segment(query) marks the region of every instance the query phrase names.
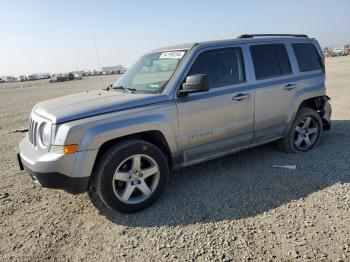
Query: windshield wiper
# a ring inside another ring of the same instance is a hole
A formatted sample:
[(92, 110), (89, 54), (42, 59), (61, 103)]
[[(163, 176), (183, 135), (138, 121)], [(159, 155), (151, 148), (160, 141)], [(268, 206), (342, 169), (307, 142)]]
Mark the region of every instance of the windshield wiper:
[(122, 89), (126, 91), (131, 94), (135, 94), (136, 93), (136, 89), (134, 88), (130, 88), (123, 86), (116, 86), (118, 87), (113, 87), (113, 89)]

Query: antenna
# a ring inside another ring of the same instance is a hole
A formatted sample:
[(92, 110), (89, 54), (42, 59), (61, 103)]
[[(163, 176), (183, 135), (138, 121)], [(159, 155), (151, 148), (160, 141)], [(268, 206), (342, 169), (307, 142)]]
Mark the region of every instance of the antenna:
[(95, 47), (97, 59), (98, 70), (101, 71), (100, 60), (97, 46), (95, 34), (94, 32), (93, 36)]

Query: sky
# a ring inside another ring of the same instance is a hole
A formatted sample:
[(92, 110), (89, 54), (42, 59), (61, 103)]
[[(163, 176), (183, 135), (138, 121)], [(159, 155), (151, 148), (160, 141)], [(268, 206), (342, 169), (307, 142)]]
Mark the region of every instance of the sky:
[(101, 66), (122, 65), (129, 66), (145, 52), (163, 46), (197, 41), (232, 38), (245, 33), (304, 33), (319, 40), (322, 46), (339, 46), (350, 43), (350, 0), (307, 0), (246, 0), (242, 1), (186, 0), (167, 1), (163, 0), (145, 1), (127, 0), (121, 1), (55, 0), (0, 0), (0, 75), (13, 75), (50, 72), (50, 73), (67, 72), (75, 70), (97, 70), (98, 65), (93, 35), (95, 35)]

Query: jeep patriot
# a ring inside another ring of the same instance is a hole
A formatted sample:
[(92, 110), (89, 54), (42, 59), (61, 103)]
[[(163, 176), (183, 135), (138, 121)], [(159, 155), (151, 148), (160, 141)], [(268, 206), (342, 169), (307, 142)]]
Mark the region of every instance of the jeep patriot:
[(19, 145), (17, 156), (21, 169), (25, 169), (36, 183), (44, 187), (62, 189), (71, 193), (89, 192), (111, 209), (121, 212), (136, 212), (152, 204), (167, 185), (170, 171), (276, 140), (284, 151), (294, 153), (308, 151), (319, 144), (323, 131), (331, 128), (331, 107), (326, 94), (324, 57), (320, 46), (316, 40), (305, 35), (266, 34), (261, 35), (243, 35), (235, 39), (194, 43), (162, 48), (145, 54), (113, 85), (103, 90), (90, 91), (45, 101), (35, 105), (30, 114), (28, 132)]

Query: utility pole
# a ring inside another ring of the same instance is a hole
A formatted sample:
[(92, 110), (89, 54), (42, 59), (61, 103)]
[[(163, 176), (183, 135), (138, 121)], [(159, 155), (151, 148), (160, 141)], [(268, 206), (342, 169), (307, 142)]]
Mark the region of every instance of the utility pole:
[(100, 60), (97, 46), (95, 34), (94, 32), (93, 36), (95, 47), (97, 60), (98, 70), (101, 71)]

